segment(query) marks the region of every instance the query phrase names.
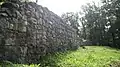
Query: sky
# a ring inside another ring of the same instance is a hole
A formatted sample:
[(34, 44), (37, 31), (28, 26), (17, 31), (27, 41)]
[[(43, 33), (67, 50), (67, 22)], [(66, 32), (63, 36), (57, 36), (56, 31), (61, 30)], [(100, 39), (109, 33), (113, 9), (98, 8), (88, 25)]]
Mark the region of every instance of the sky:
[(46, 7), (51, 11), (60, 16), (64, 13), (69, 12), (79, 12), (81, 10), (81, 6), (86, 4), (87, 3), (94, 1), (97, 3), (101, 1), (99, 0), (38, 0), (38, 4), (44, 6), (42, 7)]

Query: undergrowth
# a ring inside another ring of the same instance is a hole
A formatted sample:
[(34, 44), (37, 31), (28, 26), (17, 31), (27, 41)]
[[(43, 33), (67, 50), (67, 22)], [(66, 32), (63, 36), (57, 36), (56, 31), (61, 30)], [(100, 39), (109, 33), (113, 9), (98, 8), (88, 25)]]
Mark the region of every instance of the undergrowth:
[(118, 49), (114, 49), (109, 47), (95, 46), (85, 46), (85, 49), (81, 48), (77, 49), (79, 50), (73, 51), (69, 51), (62, 53), (58, 52), (60, 53), (50, 54), (46, 56), (41, 57), (40, 61), (40, 65), (34, 64), (29, 65), (19, 64), (14, 64), (15, 67), (120, 67), (120, 50)]
[[(116, 66), (117, 67), (119, 63), (117, 63), (119, 61), (120, 61), (120, 50), (116, 49), (115, 49), (108, 47), (104, 46), (106, 47), (98, 46), (85, 46), (85, 49), (81, 48), (77, 49), (79, 50), (74, 51), (70, 51), (63, 53), (57, 53), (53, 55), (50, 55), (43, 57), (45, 59), (40, 62), (43, 64), (43, 67), (45, 66), (50, 67), (112, 67)], [(117, 62), (115, 63), (112, 62), (115, 61)]]

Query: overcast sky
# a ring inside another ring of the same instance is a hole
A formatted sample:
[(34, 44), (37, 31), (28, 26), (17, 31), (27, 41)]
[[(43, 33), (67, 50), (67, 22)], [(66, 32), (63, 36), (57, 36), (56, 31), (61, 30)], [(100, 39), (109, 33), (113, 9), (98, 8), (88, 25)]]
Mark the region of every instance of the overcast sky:
[(97, 3), (101, 1), (99, 0), (38, 0), (38, 4), (39, 4), (45, 7), (48, 7), (48, 9), (59, 15), (59, 16), (64, 13), (69, 12), (78, 12), (80, 9), (81, 5), (83, 5), (89, 2), (94, 1)]

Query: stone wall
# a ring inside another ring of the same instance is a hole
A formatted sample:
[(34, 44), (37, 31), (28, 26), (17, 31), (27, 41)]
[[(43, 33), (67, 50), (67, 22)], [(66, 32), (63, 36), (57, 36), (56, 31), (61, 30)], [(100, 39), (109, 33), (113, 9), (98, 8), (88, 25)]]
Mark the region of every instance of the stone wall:
[(0, 60), (7, 60), (15, 62), (23, 63), (27, 62), (28, 63), (36, 63), (39, 61), (40, 57), (41, 56), (46, 55), (46, 54), (55, 52), (68, 50), (71, 49), (75, 49), (77, 48), (76, 39), (76, 30), (71, 27), (65, 23), (62, 19), (51, 11), (50, 11), (45, 7), (43, 7), (32, 2), (27, 3), (25, 2), (14, 2), (5, 2), (7, 3), (3, 3), (0, 8)]

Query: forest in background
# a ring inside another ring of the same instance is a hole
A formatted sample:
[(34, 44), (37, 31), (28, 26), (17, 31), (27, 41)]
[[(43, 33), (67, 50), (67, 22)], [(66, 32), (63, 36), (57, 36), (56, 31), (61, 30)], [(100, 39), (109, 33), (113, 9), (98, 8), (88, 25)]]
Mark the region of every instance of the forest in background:
[(84, 44), (89, 45), (99, 45), (115, 47), (120, 48), (120, 0), (100, 0), (102, 1), (102, 5), (97, 4), (97, 6), (95, 2), (91, 3), (86, 3), (88, 4), (84, 5), (81, 7), (82, 9), (81, 11), (76, 13), (72, 12), (70, 12), (66, 13), (61, 16), (66, 22), (67, 23), (74, 28), (77, 29), (77, 33), (80, 40), (81, 44), (86, 45)]

